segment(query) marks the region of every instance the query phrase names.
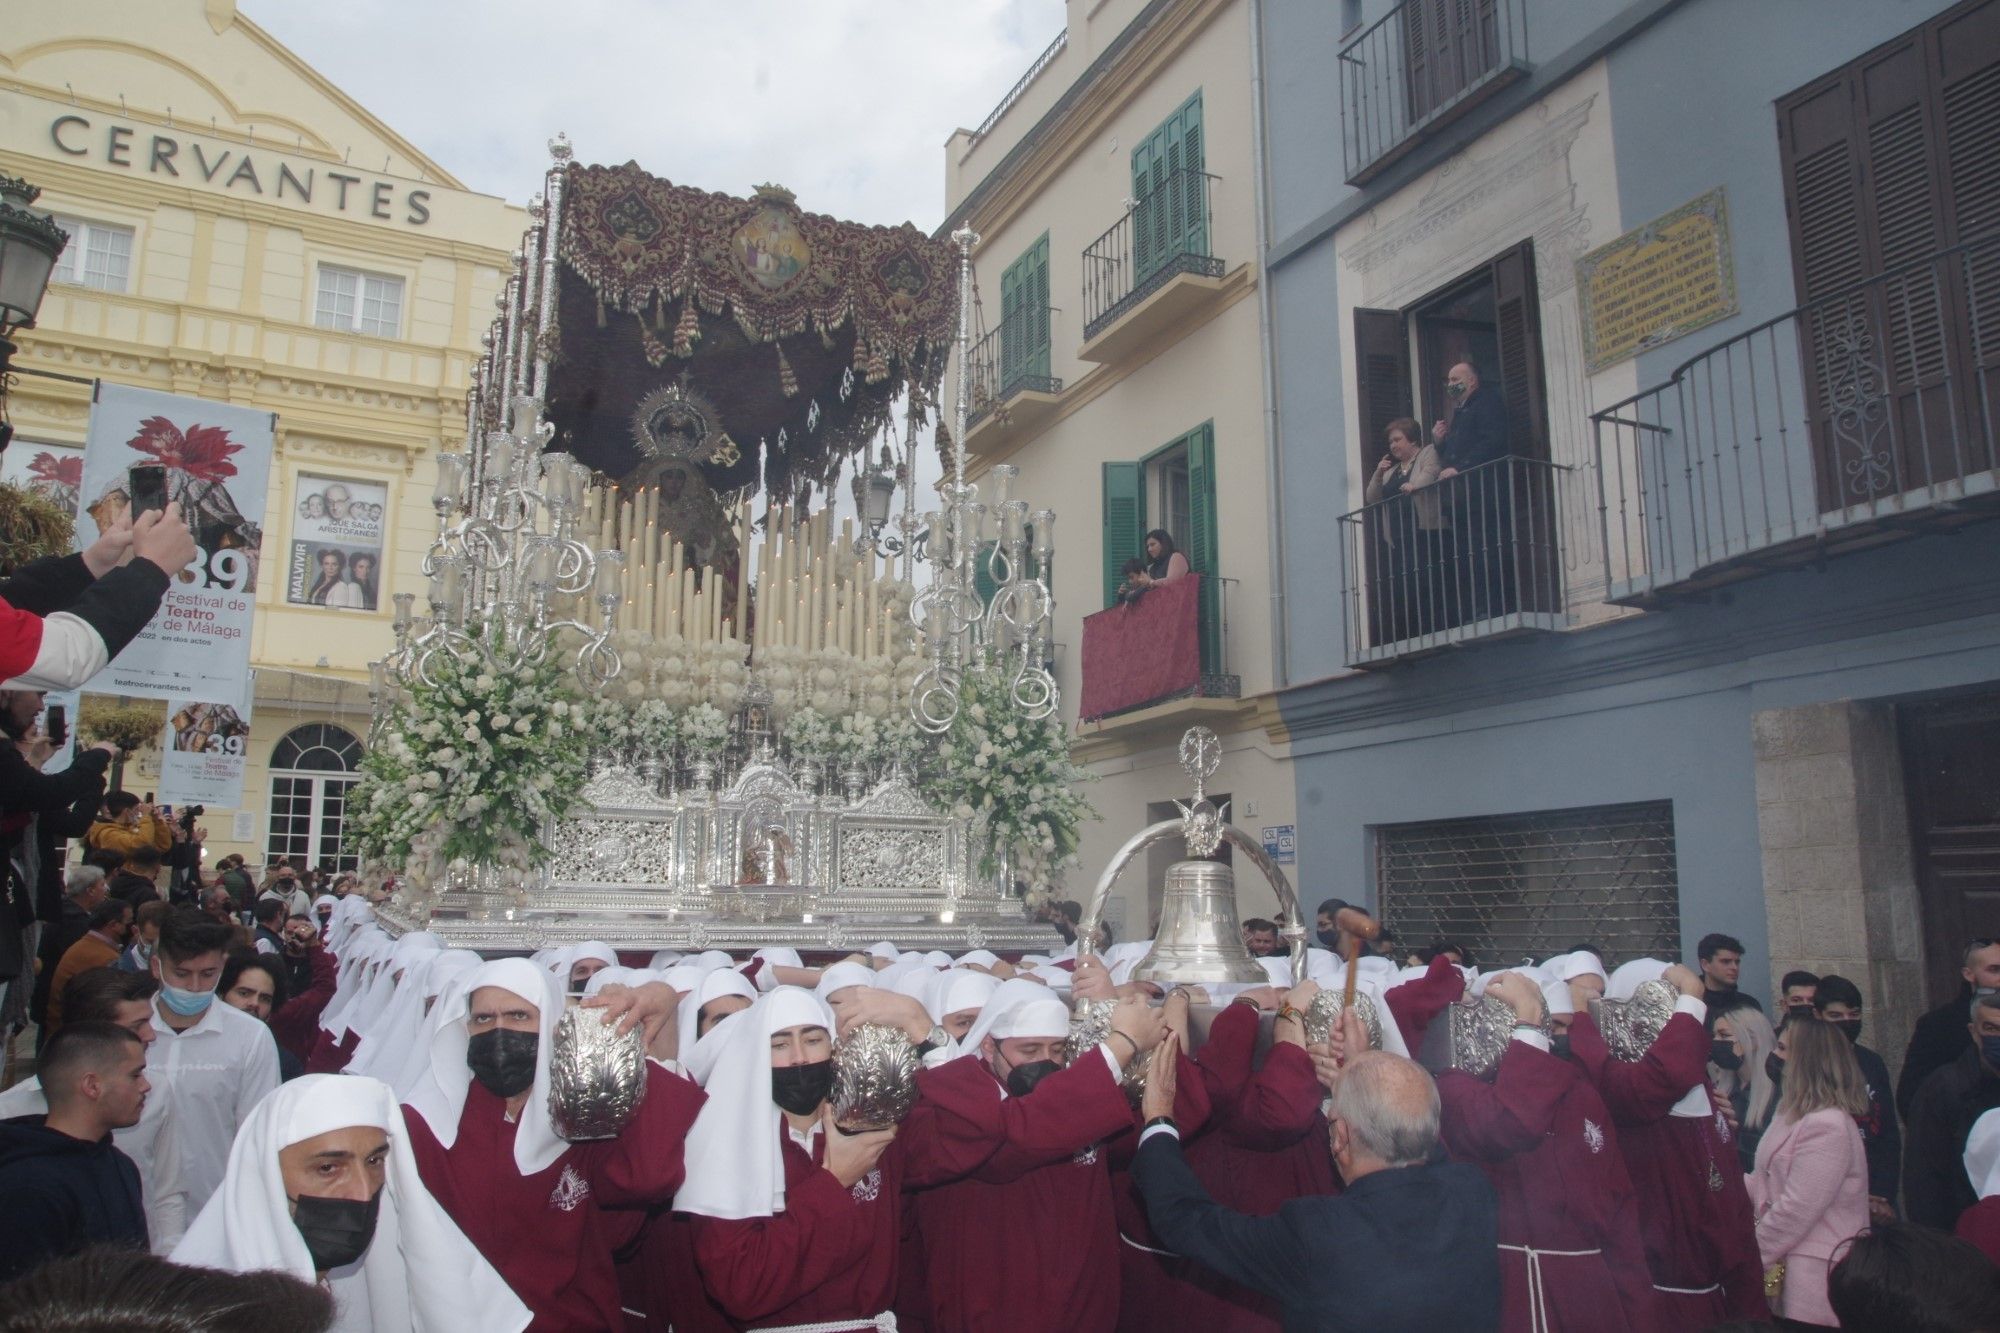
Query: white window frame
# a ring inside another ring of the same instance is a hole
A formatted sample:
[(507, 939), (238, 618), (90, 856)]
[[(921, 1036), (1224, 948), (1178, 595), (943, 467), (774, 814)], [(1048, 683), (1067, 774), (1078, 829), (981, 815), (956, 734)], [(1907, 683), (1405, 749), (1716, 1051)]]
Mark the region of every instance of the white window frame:
[(137, 231), (131, 227), (57, 215), (54, 221), (71, 236), (51, 273), (50, 282), (119, 294), (131, 290), (131, 271)]
[(365, 336), (395, 339), (400, 337), (406, 282), (402, 276), (377, 273), (340, 265), (320, 263), (315, 277), (314, 326)]
[[(266, 789), (265, 859), (300, 854), (276, 847), (281, 836), (288, 840), (297, 836), (290, 821), (296, 816), (290, 811), (281, 814), (278, 807), (278, 784), (304, 784), (306, 857), (309, 865), (331, 862), (337, 869), (355, 869), (360, 859), (350, 840), (347, 818), (347, 797), (361, 777), (357, 764), (362, 751), (357, 737), (335, 724), (308, 723), (291, 729), (272, 751), (274, 761), (286, 740), (292, 740), (316, 725), (340, 733), (338, 738), (322, 735), (312, 746), (301, 743), (302, 753), (317, 749), (329, 750), (345, 759), (343, 751), (351, 747), (357, 765), (353, 767), (331, 768), (325, 767), (273, 766), (268, 773)], [(331, 855), (324, 855), (324, 843), (331, 836), (336, 848)], [(341, 799), (338, 814), (330, 808), (335, 795)], [(338, 750), (326, 743), (330, 739), (343, 746)], [(290, 793), (296, 800), (301, 795), (295, 790)]]

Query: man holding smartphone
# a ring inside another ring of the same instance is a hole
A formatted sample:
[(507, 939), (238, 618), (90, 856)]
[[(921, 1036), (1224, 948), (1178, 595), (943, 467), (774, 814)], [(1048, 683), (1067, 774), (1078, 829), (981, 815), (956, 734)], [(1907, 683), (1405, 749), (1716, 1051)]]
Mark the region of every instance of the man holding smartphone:
[(162, 509), (112, 523), (84, 552), (31, 562), (0, 583), (0, 688), (28, 691), (78, 688), (93, 677), (152, 620), (174, 575), (194, 560), (198, 549), (176, 502)]

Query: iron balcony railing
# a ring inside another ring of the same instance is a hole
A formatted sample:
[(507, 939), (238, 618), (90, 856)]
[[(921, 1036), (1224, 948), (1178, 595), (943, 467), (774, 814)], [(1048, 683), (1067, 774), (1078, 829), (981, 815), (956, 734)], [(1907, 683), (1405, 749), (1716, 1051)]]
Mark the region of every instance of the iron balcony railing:
[(1180, 272), (1218, 278), (1224, 271), (1223, 261), (1211, 253), (1213, 231), (1209, 189), (1214, 178), (1201, 171), (1184, 169), (1161, 174), (1144, 196), (1130, 204), (1122, 217), (1082, 253), (1085, 340), (1095, 336)]
[(1512, 457), (1490, 462), (1413, 491), (1404, 491), (1341, 517), (1342, 591), (1348, 665), (1365, 666), (1436, 651), (1456, 644), (1530, 630), (1553, 630), (1566, 624), (1564, 569), (1557, 530), (1565, 468), (1540, 460)]
[(1642, 605), (1667, 590), (1690, 591), (1766, 568), (1817, 560), (1846, 547), (1880, 541), (1889, 530), (1960, 522), (1996, 501), (1996, 391), (2000, 391), (2000, 233), (1993, 233), (1809, 302), (1736, 336), (1680, 366), (1665, 383), (1592, 414), (1608, 601)]
[(1054, 307), (1022, 307), (1003, 319), (1001, 325), (974, 343), (968, 354), (970, 411), (969, 421), (974, 424), (1020, 392), (1061, 393), (1063, 380), (1050, 374)]
[(1528, 71), (1526, 0), (1404, 0), (1342, 48), (1338, 60), (1344, 167), (1348, 183), (1361, 184), (1454, 115)]
[(972, 141), (976, 143), (986, 137), (1004, 115), (1019, 99), (1031, 84), (1065, 49), (1067, 42), (1067, 30), (1065, 27), (1001, 100), (972, 134)]

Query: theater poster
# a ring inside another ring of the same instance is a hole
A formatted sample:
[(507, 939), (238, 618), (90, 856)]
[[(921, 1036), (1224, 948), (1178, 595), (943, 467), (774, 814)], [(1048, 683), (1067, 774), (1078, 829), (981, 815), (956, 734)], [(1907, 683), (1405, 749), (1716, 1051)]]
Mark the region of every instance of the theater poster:
[(222, 703), (186, 698), (169, 701), (167, 731), (162, 745), (158, 797), (161, 803), (177, 805), (198, 804), (232, 808), (241, 804), (251, 712), (246, 697), (240, 702)]
[(131, 468), (144, 465), (164, 466), (168, 499), (178, 502), (198, 545), (195, 560), (177, 572), (152, 623), (84, 688), (92, 692), (172, 699), (235, 700), (243, 697), (249, 677), (250, 643), (276, 414), (206, 400), (99, 382), (95, 390), (80, 485), (82, 504), (75, 533), (79, 550), (95, 541), (103, 528), (129, 513), (132, 499)]
[(389, 488), (385, 482), (301, 473), (293, 490), (286, 600), (289, 604), (366, 611), (377, 610)]

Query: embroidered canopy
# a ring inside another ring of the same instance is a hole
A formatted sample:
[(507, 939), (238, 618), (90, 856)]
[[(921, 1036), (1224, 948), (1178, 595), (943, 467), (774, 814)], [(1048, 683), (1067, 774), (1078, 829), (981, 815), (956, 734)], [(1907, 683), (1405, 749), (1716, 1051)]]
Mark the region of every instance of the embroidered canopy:
[(747, 199), (674, 185), (629, 163), (615, 167), (571, 165), (567, 170), (559, 231), (556, 324), (546, 412), (559, 429), (555, 443), (610, 476), (641, 484), (697, 470), (696, 487), (718, 495), (758, 488), (780, 502), (835, 483), (843, 464), (887, 423), (894, 398), (914, 388), (916, 403), (934, 400), (957, 323), (957, 253), (949, 243), (934, 240), (910, 225), (873, 228), (802, 211), (789, 191), (766, 184)]

